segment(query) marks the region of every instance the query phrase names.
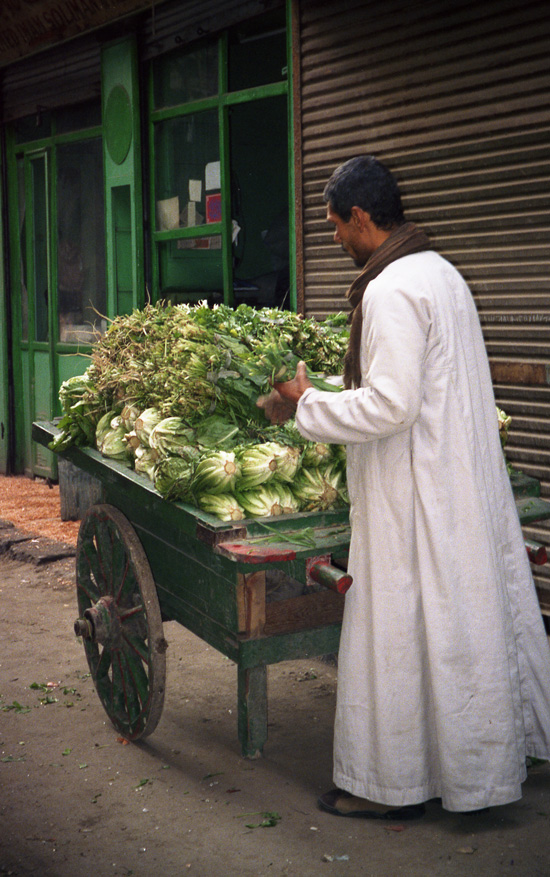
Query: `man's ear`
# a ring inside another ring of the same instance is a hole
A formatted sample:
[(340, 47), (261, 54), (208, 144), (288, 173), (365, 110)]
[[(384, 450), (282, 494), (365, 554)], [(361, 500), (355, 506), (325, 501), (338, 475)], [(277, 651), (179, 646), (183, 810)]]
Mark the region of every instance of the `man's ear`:
[(352, 220), (360, 232), (364, 229), (366, 224), (370, 221), (370, 214), (361, 208), (357, 206), (353, 206), (351, 209), (351, 222)]

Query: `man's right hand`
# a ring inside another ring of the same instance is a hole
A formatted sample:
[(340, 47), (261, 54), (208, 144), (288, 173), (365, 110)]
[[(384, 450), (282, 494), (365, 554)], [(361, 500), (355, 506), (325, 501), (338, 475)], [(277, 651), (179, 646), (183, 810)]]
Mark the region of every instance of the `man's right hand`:
[(277, 424), (281, 425), (287, 422), (290, 418), (294, 416), (296, 409), (296, 405), (292, 402), (286, 399), (274, 388), (269, 395), (259, 397), (256, 403), (258, 407), (262, 408), (266, 416), (272, 424)]
[(267, 396), (263, 396), (258, 399), (256, 404), (263, 409), (271, 423), (284, 424), (294, 415), (298, 401), (305, 390), (312, 385), (307, 376), (306, 364), (302, 361), (298, 363), (295, 376), (291, 381), (276, 383), (271, 393)]

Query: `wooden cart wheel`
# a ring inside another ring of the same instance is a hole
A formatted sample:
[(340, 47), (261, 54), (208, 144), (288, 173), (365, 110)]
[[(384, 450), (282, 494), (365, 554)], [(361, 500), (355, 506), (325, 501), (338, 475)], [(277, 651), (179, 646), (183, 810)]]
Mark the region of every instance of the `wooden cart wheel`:
[(76, 554), (76, 575), (79, 618), (75, 623), (75, 633), (82, 637), (91, 674), (101, 701), (115, 728), (127, 739), (135, 740), (150, 734), (158, 724), (163, 707), (166, 671), (166, 647), (159, 604), (154, 581), (146, 555), (134, 529), (125, 516), (115, 507), (105, 504), (91, 506), (82, 521), (78, 535)]

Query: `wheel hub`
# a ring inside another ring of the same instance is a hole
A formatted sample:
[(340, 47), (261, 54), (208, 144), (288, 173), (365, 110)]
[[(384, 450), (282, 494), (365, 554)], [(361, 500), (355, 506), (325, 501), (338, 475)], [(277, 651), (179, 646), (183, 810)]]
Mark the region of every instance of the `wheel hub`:
[(102, 596), (95, 605), (86, 609), (83, 614), (83, 618), (77, 619), (74, 625), (75, 634), (85, 639), (111, 648), (115, 647), (120, 643), (121, 635), (121, 626), (114, 599), (109, 596)]

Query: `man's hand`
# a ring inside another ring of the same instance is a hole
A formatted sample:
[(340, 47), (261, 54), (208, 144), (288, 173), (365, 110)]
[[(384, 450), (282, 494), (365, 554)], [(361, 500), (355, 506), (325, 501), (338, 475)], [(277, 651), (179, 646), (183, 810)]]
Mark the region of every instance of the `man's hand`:
[(283, 398), (296, 405), (305, 390), (312, 386), (307, 376), (307, 371), (305, 362), (301, 361), (297, 365), (295, 377), (291, 380), (287, 382), (278, 383), (274, 382), (274, 388)]
[(256, 403), (258, 407), (262, 408), (266, 416), (271, 423), (281, 425), (288, 421), (294, 414), (296, 409), (296, 405), (283, 398), (277, 390), (273, 389), (269, 395), (259, 397)]
[(258, 399), (256, 404), (263, 409), (270, 423), (283, 424), (294, 415), (298, 401), (305, 390), (312, 385), (307, 377), (306, 366), (304, 362), (298, 362), (295, 376), (291, 381), (274, 384), (274, 388), (268, 396), (263, 396)]

